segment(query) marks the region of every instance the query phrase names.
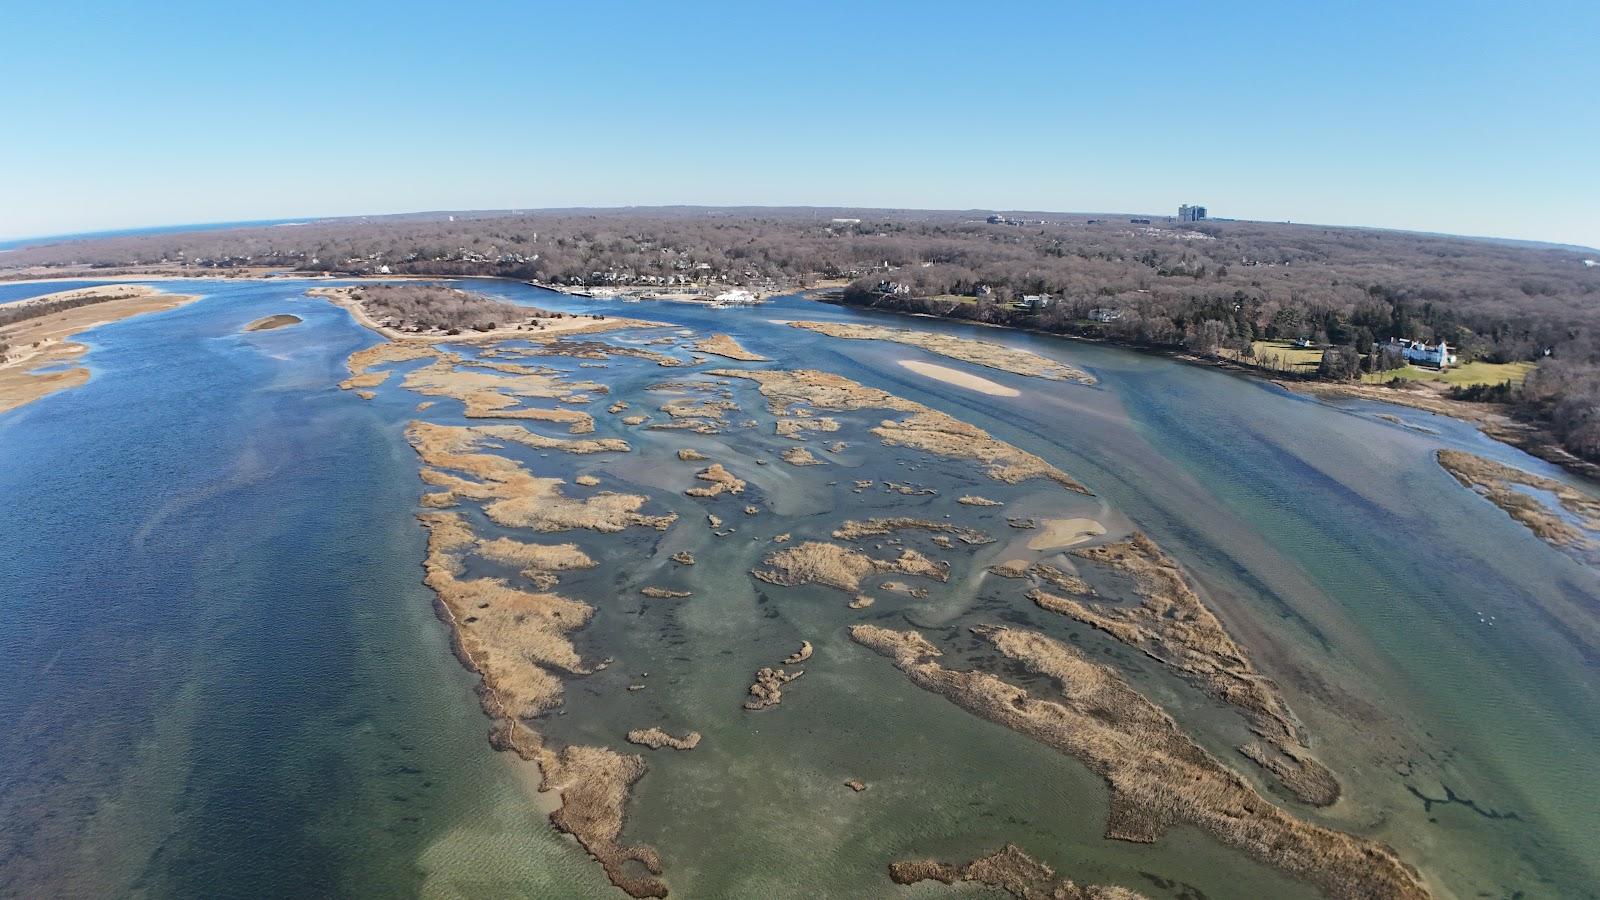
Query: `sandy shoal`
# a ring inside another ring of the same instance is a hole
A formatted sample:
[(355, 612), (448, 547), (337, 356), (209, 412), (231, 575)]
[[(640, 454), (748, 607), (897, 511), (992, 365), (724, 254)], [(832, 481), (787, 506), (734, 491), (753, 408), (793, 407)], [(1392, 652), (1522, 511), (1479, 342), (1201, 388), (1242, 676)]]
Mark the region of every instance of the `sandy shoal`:
[(1092, 538), (1106, 533), (1106, 528), (1096, 520), (1088, 518), (1067, 518), (1041, 520), (1039, 531), (1026, 543), (1029, 550), (1057, 549), (1074, 546), (1084, 543)]
[(1021, 392), (988, 379), (948, 367), (916, 360), (898, 360), (899, 365), (920, 375), (991, 396), (1008, 397), (1019, 397)]

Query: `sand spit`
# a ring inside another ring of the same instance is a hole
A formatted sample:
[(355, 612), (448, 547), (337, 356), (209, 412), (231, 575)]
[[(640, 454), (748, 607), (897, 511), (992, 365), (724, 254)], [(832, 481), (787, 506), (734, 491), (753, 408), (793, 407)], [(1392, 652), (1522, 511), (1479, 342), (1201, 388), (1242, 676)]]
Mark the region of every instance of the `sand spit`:
[(682, 448), (677, 451), (677, 456), (680, 461), (702, 461), (708, 459), (708, 457), (696, 450), (689, 448)]
[(1015, 845), (1007, 843), (1002, 849), (964, 864), (949, 864), (930, 859), (896, 862), (889, 866), (890, 877), (897, 884), (908, 885), (932, 879), (949, 885), (959, 882), (973, 882), (1001, 889), (1022, 900), (1147, 900), (1142, 894), (1117, 886), (1080, 886), (1066, 877), (1057, 881), (1054, 869), (1028, 855)]
[(656, 751), (666, 746), (679, 751), (693, 750), (700, 743), (702, 736), (698, 731), (690, 731), (683, 738), (676, 737), (657, 727), (647, 729), (630, 731), (626, 736), (629, 742), (646, 746)]
[(303, 321), (300, 317), (292, 314), (278, 314), (258, 319), (245, 326), (242, 330), (246, 332), (252, 332), (272, 330), (299, 324)]
[(85, 345), (70, 341), (80, 333), (96, 327), (146, 313), (166, 311), (195, 301), (197, 296), (165, 294), (146, 285), (118, 285), (59, 292), (4, 305), (7, 311), (32, 307), (45, 307), (54, 302), (109, 297), (82, 305), (15, 321), (0, 327), (0, 347), (9, 346), (0, 356), (0, 413), (8, 412), (55, 392), (83, 385), (90, 379), (90, 370), (80, 366), (38, 374), (36, 370), (74, 360), (88, 350)]
[[(1600, 531), (1600, 501), (1588, 496), (1565, 484), (1462, 451), (1444, 449), (1437, 452), (1437, 462), (1463, 485), (1483, 496), (1546, 542), (1557, 547), (1584, 548), (1594, 543), (1582, 530)], [(1566, 511), (1583, 522), (1583, 529), (1574, 526), (1537, 499), (1516, 490), (1512, 485), (1519, 485), (1551, 493)]]
[(956, 525), (948, 522), (926, 520), (909, 517), (886, 517), (863, 520), (848, 520), (831, 533), (833, 538), (840, 540), (858, 541), (865, 538), (886, 536), (902, 530), (917, 530), (952, 536), (966, 544), (981, 545), (995, 542), (994, 538), (979, 530)]
[(1096, 520), (1088, 518), (1067, 518), (1063, 519), (1044, 519), (1041, 524), (1040, 531), (1027, 542), (1027, 549), (1034, 550), (1061, 549), (1088, 542), (1095, 537), (1106, 533), (1105, 527)]
[(856, 340), (882, 340), (918, 347), (929, 352), (966, 362), (1015, 374), (1050, 380), (1094, 384), (1096, 379), (1081, 369), (1045, 358), (1031, 352), (989, 342), (941, 334), (860, 324), (798, 321), (788, 325), (833, 337)]
[(1020, 391), (988, 379), (952, 368), (917, 360), (898, 360), (899, 365), (917, 374), (965, 389), (991, 396), (1012, 398), (1022, 396)]
[(958, 498), (957, 502), (963, 505), (979, 507), (997, 507), (1005, 505), (1002, 501), (997, 501), (976, 495), (966, 495)]
[(771, 371), (714, 370), (709, 374), (744, 378), (756, 381), (773, 414), (790, 417), (793, 408), (812, 407), (836, 411), (883, 409), (906, 414), (905, 418), (885, 421), (870, 431), (887, 445), (905, 446), (942, 456), (972, 460), (985, 466), (987, 476), (1010, 484), (1037, 477), (1050, 478), (1068, 489), (1088, 494), (1088, 490), (1065, 473), (1036, 456), (990, 436), (987, 432), (936, 410), (834, 374), (813, 370)]
[(920, 576), (943, 582), (949, 579), (949, 565), (945, 562), (932, 560), (912, 549), (904, 549), (898, 558), (891, 560), (877, 559), (842, 546), (825, 542), (809, 541), (768, 554), (761, 567), (751, 572), (756, 578), (775, 585), (790, 586), (821, 584), (851, 594), (858, 593), (862, 580), (875, 573), (895, 573)]
[(734, 476), (719, 463), (714, 463), (694, 475), (697, 479), (707, 482), (707, 485), (688, 488), (684, 493), (689, 496), (704, 498), (713, 498), (723, 493), (743, 494), (747, 482)]
[[(1341, 788), (1331, 773), (1309, 754), (1296, 720), (1273, 682), (1255, 670), (1248, 656), (1189, 585), (1179, 567), (1146, 536), (1136, 533), (1125, 541), (1071, 551), (1074, 556), (1101, 568), (1130, 578), (1139, 605), (1092, 604), (1035, 589), (1027, 595), (1042, 609), (1065, 615), (1099, 629), (1165, 665), (1214, 698), (1237, 708), (1273, 752), (1257, 747), (1253, 757), (1277, 777), (1281, 784), (1303, 802), (1324, 807), (1338, 800)], [(1071, 591), (1088, 601), (1087, 584), (1050, 567), (1039, 567), (1038, 574), (1058, 588)]]
[(780, 458), (791, 465), (798, 466), (810, 466), (825, 465), (826, 463), (817, 457), (804, 447), (790, 447), (780, 453)]
[(851, 638), (887, 657), (919, 687), (942, 695), (972, 713), (1026, 735), (1075, 758), (1106, 780), (1112, 795), (1106, 837), (1137, 842), (1155, 842), (1174, 824), (1191, 824), (1227, 844), (1316, 885), (1331, 896), (1412, 900), (1429, 896), (1418, 875), (1387, 846), (1296, 819), (1264, 799), (1249, 783), (1193, 742), (1167, 714), (1128, 685), (1114, 670), (1084, 658), (1078, 650), (1030, 631), (1007, 628), (974, 629), (1010, 660), (1053, 680), (1060, 690), (1059, 699), (1037, 700), (1027, 691), (986, 672), (949, 670), (935, 661), (942, 653), (915, 631), (898, 632), (870, 625), (852, 626)]
[(794, 665), (806, 661), (812, 657), (814, 648), (810, 641), (802, 641), (801, 647), (795, 653), (791, 654), (783, 660), (785, 665)]
[(573, 483), (582, 486), (591, 487), (596, 486), (600, 483), (600, 479), (596, 476), (591, 474), (581, 474), (574, 477)]
[(669, 589), (655, 586), (647, 586), (640, 589), (640, 594), (648, 598), (657, 599), (681, 599), (691, 597), (693, 592)]
[(788, 672), (780, 668), (763, 667), (756, 672), (754, 681), (749, 689), (750, 698), (744, 702), (743, 707), (747, 710), (757, 711), (771, 708), (781, 704), (783, 686), (803, 675), (803, 670)]
[[(536, 478), (514, 460), (496, 455), (472, 452), (481, 446), (486, 436), (476, 428), (413, 421), (406, 434), (426, 466), (421, 473), (424, 483), (449, 491), (454, 496), (486, 502), (485, 513), (497, 524), (546, 532), (583, 528), (607, 533), (638, 525), (664, 530), (676, 519), (676, 514), (652, 516), (638, 512), (647, 500), (644, 496), (601, 491), (585, 499), (570, 498), (561, 493), (562, 478)], [(464, 473), (474, 480), (453, 475), (444, 470)]]
[(733, 360), (744, 361), (768, 361), (769, 358), (744, 349), (730, 334), (717, 333), (696, 342), (693, 346), (695, 350), (720, 356)]

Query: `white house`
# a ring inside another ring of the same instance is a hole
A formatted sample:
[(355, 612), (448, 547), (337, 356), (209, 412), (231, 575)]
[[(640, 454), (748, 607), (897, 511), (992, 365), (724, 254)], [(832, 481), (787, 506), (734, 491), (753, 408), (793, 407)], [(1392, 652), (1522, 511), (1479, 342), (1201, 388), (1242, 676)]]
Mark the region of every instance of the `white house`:
[(1415, 340), (1391, 338), (1389, 344), (1398, 348), (1407, 362), (1442, 368), (1457, 364), (1458, 358), (1445, 341), (1441, 340), (1436, 344), (1429, 344)]

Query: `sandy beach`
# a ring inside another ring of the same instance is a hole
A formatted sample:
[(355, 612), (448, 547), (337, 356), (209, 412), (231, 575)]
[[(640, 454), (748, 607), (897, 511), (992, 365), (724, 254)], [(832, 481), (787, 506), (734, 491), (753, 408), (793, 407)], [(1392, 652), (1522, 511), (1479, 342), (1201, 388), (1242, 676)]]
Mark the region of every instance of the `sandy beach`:
[(1007, 397), (1019, 397), (1021, 392), (985, 378), (948, 367), (916, 360), (898, 360), (899, 365), (918, 374), (966, 389), (992, 396)]
[(98, 326), (144, 313), (168, 310), (193, 301), (197, 296), (164, 294), (152, 287), (141, 285), (117, 285), (60, 292), (17, 302), (6, 307), (40, 306), (57, 301), (112, 294), (114, 298), (22, 320), (0, 327), (0, 343), (9, 344), (11, 349), (0, 362), (0, 414), (21, 407), (51, 393), (80, 385), (90, 380), (89, 370), (80, 366), (36, 375), (36, 370), (76, 359), (88, 349), (70, 338)]

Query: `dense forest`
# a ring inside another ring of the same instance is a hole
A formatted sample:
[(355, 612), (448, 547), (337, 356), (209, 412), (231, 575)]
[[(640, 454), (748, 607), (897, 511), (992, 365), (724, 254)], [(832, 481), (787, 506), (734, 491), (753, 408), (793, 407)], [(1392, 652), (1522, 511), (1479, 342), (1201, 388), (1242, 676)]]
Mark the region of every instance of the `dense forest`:
[[(1577, 249), (1365, 229), (1214, 220), (1184, 224), (1163, 218), (1010, 213), (991, 223), (988, 213), (825, 209), (718, 209), (662, 208), (419, 215), (319, 221), (297, 225), (81, 241), (15, 250), (2, 258), (13, 273), (115, 269), (200, 273), (264, 267), (349, 274), (497, 275), (565, 286), (640, 286), (678, 289), (727, 285), (770, 291), (846, 282), (845, 302), (1103, 337), (1140, 346), (1246, 353), (1256, 339), (1303, 339), (1325, 350), (1321, 377), (1340, 379), (1399, 364), (1392, 354), (1372, 350), (1390, 337), (1450, 342), (1464, 360), (1541, 362), (1524, 387), (1474, 394), (1513, 402), (1549, 423), (1573, 451), (1600, 456), (1600, 271)], [(1048, 297), (1033, 310), (1018, 306), (1030, 294)]]

